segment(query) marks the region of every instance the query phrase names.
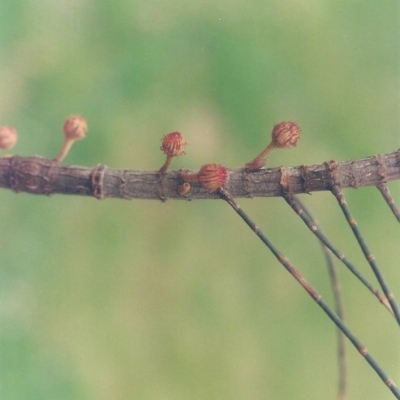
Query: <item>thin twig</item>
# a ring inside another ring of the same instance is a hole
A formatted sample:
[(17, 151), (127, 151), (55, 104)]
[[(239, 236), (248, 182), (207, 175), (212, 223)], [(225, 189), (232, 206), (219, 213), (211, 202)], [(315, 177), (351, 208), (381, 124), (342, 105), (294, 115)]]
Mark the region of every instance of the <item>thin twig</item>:
[(395, 217), (397, 218), (398, 222), (400, 222), (400, 209), (397, 207), (391, 194), (388, 187), (387, 187), (386, 183), (382, 183), (376, 186), (381, 193), (384, 198), (391, 209)]
[(224, 188), (220, 188), (218, 192), (221, 198), (225, 200), (255, 233), (270, 250), (278, 260), (285, 268), (307, 292), (351, 342), (374, 370), (396, 398), (400, 400), (400, 391), (392, 379), (386, 373), (369, 353), (367, 349), (363, 345), (337, 315), (327, 304), (322, 297), (305, 279), (300, 273), (276, 247), (272, 243), (259, 228), (241, 208), (231, 195), (228, 190)]
[[(343, 304), (338, 276), (338, 272), (332, 258), (332, 254), (328, 247), (319, 241), (325, 256), (328, 268), (332, 290), (334, 296), (335, 310), (339, 318), (344, 322), (344, 313)], [(347, 363), (346, 356), (345, 337), (342, 331), (337, 328), (338, 350), (338, 364), (339, 374), (338, 397), (341, 400), (346, 400), (347, 384)], [(301, 200), (297, 197), (293, 196), (294, 200), (303, 211), (306, 216), (319, 231), (322, 232), (319, 224)]]
[[(204, 199), (219, 199), (217, 192), (210, 193), (198, 183), (192, 183), (190, 192), (182, 197), (177, 189), (182, 183), (179, 177), (179, 171), (169, 171), (161, 179), (158, 171), (119, 170), (100, 165), (94, 167), (72, 166), (61, 164), (52, 160), (40, 157), (27, 157), (14, 156), (0, 158), (0, 187), (10, 189), (16, 192), (25, 192), (44, 195), (59, 194), (90, 196), (100, 199), (110, 198), (133, 199), (181, 199), (185, 200)], [(281, 196), (285, 191), (292, 194), (331, 190), (332, 184), (339, 184), (341, 188), (369, 186), (400, 179), (400, 150), (394, 152), (353, 161), (337, 163), (331, 161), (320, 164), (247, 171), (243, 168), (233, 169), (228, 167), (229, 179), (225, 185), (234, 197), (262, 197)], [(332, 164), (335, 164), (335, 180), (332, 176)]]
[(332, 188), (332, 193), (336, 198), (342, 211), (345, 216), (347, 221), (353, 232), (363, 252), (366, 259), (370, 265), (393, 311), (395, 318), (400, 326), (400, 311), (394, 296), (384, 278), (381, 270), (378, 265), (374, 256), (369, 249), (359, 229), (356, 221), (352, 214), (348, 205), (346, 201), (343, 192), (335, 184)]
[(371, 293), (375, 295), (380, 302), (384, 305), (389, 312), (393, 315), (392, 309), (385, 296), (369, 282), (355, 266), (346, 258), (345, 254), (339, 251), (329, 240), (321, 231), (317, 225), (303, 212), (303, 210), (295, 200), (294, 196), (284, 194), (283, 196), (286, 201), (290, 206), (300, 217), (314, 235), (347, 267), (364, 285)]
[[(347, 396), (346, 394), (347, 390), (347, 363), (345, 341), (345, 337), (343, 332), (338, 329), (337, 331), (338, 349), (339, 382), (338, 389), (338, 396), (340, 400), (345, 400)], [(340, 293), (340, 289), (339, 282), (337, 274), (337, 269), (334, 265), (330, 250), (326, 246), (321, 244), (326, 258), (329, 273), (334, 295), (336, 312), (340, 319), (344, 322), (344, 316), (342, 300)]]

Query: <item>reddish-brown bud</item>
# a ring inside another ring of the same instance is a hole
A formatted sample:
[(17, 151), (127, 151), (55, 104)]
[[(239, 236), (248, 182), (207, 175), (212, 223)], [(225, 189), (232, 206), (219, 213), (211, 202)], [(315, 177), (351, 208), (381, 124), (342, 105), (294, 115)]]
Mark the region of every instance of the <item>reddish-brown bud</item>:
[(180, 176), (183, 180), (191, 182), (198, 182), (206, 189), (211, 192), (215, 190), (224, 185), (228, 177), (228, 170), (221, 165), (217, 164), (204, 164), (197, 173), (180, 173)]
[(64, 130), (65, 139), (62, 147), (60, 152), (54, 160), (60, 162), (65, 158), (69, 151), (75, 141), (80, 140), (86, 137), (86, 135), (88, 128), (87, 124), (86, 119), (81, 116), (75, 115), (68, 117), (64, 124), (63, 130)]
[(162, 142), (160, 149), (166, 154), (167, 158), (164, 164), (159, 171), (161, 174), (165, 173), (171, 163), (173, 158), (184, 154), (184, 151), (187, 144), (180, 132), (171, 132), (163, 137)]
[(228, 176), (228, 172), (226, 168), (221, 165), (217, 164), (207, 164), (202, 166), (198, 174), (199, 179), (199, 183), (205, 188), (210, 191), (214, 191), (220, 187), (225, 183)]
[(0, 149), (4, 150), (8, 150), (15, 146), (16, 142), (17, 142), (18, 136), (16, 129), (10, 126), (3, 126), (1, 127), (0, 128)]
[(185, 149), (186, 144), (187, 144), (180, 132), (171, 132), (163, 137), (162, 142), (160, 149), (168, 156), (173, 157), (177, 157), (183, 154)]
[(86, 119), (81, 116), (74, 115), (69, 117), (68, 117), (64, 124), (63, 130), (66, 138), (73, 140), (80, 140), (86, 137), (87, 129), (88, 131), (87, 123)]
[(272, 139), (269, 145), (254, 159), (250, 162), (245, 165), (246, 170), (250, 171), (259, 169), (263, 167), (267, 161), (267, 156), (274, 150), (280, 148), (290, 148), (296, 146), (298, 140), (301, 132), (300, 127), (296, 123), (287, 121), (288, 122), (282, 122), (274, 126), (272, 133)]
[(186, 194), (190, 191), (191, 187), (190, 183), (186, 182), (182, 183), (184, 184), (178, 186), (177, 189), (178, 194), (181, 196), (186, 196)]
[(282, 122), (274, 126), (272, 133), (272, 141), (276, 148), (288, 148), (295, 147), (300, 136), (301, 129), (296, 123), (287, 121), (288, 122)]

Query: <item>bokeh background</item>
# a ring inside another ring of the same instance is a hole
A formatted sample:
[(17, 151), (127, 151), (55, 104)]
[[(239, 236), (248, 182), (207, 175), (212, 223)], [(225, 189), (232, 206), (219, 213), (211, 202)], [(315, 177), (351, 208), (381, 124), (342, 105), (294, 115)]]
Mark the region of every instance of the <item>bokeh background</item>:
[[(0, 123), (16, 126), (20, 137), (13, 154), (55, 157), (61, 145), (64, 118), (75, 112), (89, 119), (89, 137), (75, 146), (65, 163), (90, 166), (100, 163), (120, 169), (159, 169), (165, 158), (159, 149), (161, 136), (176, 129), (182, 132), (188, 142), (187, 155), (174, 162), (173, 167), (199, 168), (203, 163), (218, 162), (234, 168), (245, 164), (266, 146), (273, 125), (283, 120), (295, 120), (302, 128), (302, 138), (294, 150), (277, 152), (270, 157), (269, 166), (313, 164), (333, 159), (341, 161), (394, 151), (400, 147), (400, 6), (397, 0), (374, 1), (218, 0), (209, 1), (1, 0), (0, 5)], [(60, 196), (44, 197), (0, 191), (0, 398), (6, 400), (35, 399), (47, 400), (98, 399), (180, 400), (335, 399), (338, 378), (335, 327), (231, 209), (221, 201), (129, 201)], [(281, 198), (241, 199), (240, 204), (331, 304), (332, 298), (324, 259), (316, 240)], [(400, 385), (400, 347), (396, 325), (384, 308), (338, 263), (348, 324), (396, 382)], [(345, 190), (350, 205), (395, 294), (400, 300), (399, 227), (377, 190), (371, 187)], [(373, 277), (332, 195), (326, 192), (302, 196), (334, 243), (373, 281)], [(394, 398), (356, 350), (348, 345), (349, 399), (390, 399)], [(395, 198), (400, 202), (400, 184), (388, 184)]]

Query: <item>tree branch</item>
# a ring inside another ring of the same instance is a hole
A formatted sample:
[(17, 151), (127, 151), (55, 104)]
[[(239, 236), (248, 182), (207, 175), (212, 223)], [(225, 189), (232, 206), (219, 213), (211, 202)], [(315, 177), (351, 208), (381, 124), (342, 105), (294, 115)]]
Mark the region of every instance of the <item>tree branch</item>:
[[(0, 187), (10, 189), (16, 192), (24, 192), (43, 195), (60, 194), (90, 196), (98, 198), (147, 199), (216, 199), (220, 198), (218, 192), (209, 193), (197, 183), (192, 183), (191, 189), (184, 197), (176, 191), (182, 183), (178, 171), (171, 171), (161, 177), (158, 171), (117, 170), (100, 165), (93, 168), (89, 167), (64, 165), (49, 159), (38, 157), (27, 157), (13, 156), (0, 158)], [(400, 149), (394, 152), (352, 161), (341, 162), (329, 161), (317, 165), (263, 169), (247, 172), (243, 169), (229, 169), (229, 178), (225, 185), (233, 197), (260, 197), (281, 196), (285, 193), (294, 194), (328, 190), (337, 184), (341, 189), (350, 187), (375, 186), (385, 182), (400, 179)]]

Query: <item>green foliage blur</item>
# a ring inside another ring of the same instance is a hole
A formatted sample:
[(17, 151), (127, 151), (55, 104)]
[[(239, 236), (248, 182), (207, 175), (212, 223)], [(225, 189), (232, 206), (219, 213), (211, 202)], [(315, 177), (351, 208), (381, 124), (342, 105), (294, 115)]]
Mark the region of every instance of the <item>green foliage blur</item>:
[[(178, 129), (189, 143), (185, 156), (173, 162), (172, 168), (198, 169), (204, 163), (217, 162), (230, 167), (240, 167), (257, 155), (268, 143), (273, 125), (286, 119), (299, 123), (303, 133), (296, 149), (272, 153), (267, 166), (314, 164), (333, 159), (341, 161), (394, 151), (400, 147), (400, 33), (398, 1), (318, 1), (314, 0), (230, 1), (74, 0), (66, 1), (1, 0), (0, 5), (0, 124), (17, 127), (20, 139), (12, 154), (55, 157), (63, 141), (62, 124), (69, 114), (83, 114), (89, 122), (88, 137), (75, 145), (65, 163), (90, 166), (100, 163), (120, 169), (159, 169), (165, 159), (159, 148), (162, 135)], [(331, 322), (227, 205), (221, 201), (124, 201), (62, 196), (44, 197), (2, 190), (0, 219), (0, 400), (87, 400), (193, 400), (336, 399), (337, 375), (336, 330)], [(315, 239), (281, 198), (240, 199), (241, 206), (332, 305), (332, 298), (324, 257)], [(395, 381), (400, 385), (400, 355), (396, 324), (386, 311), (338, 262), (348, 324)], [(345, 190), (350, 205), (395, 294), (400, 299), (399, 228), (376, 188)], [(329, 238), (373, 281), (372, 275), (332, 195), (327, 192), (301, 196), (324, 227)], [(393, 399), (392, 395), (352, 346), (348, 345), (349, 399)], [(399, 181), (388, 185), (400, 204)]]

